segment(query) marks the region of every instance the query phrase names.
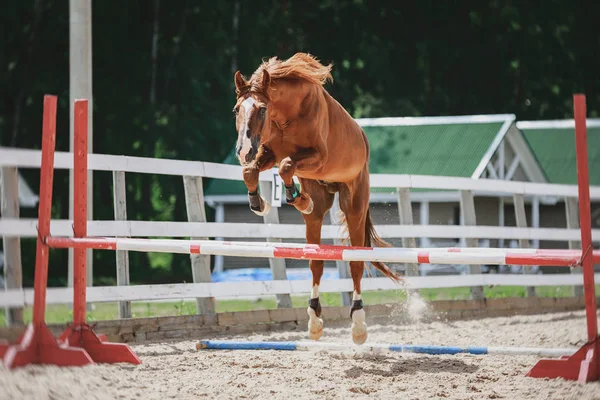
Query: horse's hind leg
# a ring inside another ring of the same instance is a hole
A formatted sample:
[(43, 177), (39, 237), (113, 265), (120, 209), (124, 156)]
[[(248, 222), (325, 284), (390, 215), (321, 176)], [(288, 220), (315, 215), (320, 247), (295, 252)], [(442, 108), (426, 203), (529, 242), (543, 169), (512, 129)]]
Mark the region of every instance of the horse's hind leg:
[[(310, 244), (321, 244), (321, 231), (324, 215), (332, 206), (334, 195), (328, 192), (325, 187), (313, 180), (301, 179), (302, 188), (314, 199), (314, 208), (312, 213), (308, 214), (302, 214), (306, 227), (306, 241)], [(320, 318), (321, 314), (321, 306), (319, 300), (319, 287), (321, 278), (323, 274), (324, 264), (324, 260), (310, 260), (309, 265), (312, 275), (313, 281), (312, 288), (307, 311), (309, 317), (308, 328), (308, 334), (310, 339), (317, 340), (321, 337), (323, 330), (323, 320)]]
[[(351, 189), (343, 185), (340, 191), (340, 209), (344, 212), (349, 235), (352, 246), (365, 246), (366, 226), (367, 211), (369, 206), (368, 187), (364, 188), (363, 185), (357, 185), (355, 181)], [(353, 301), (350, 313), (352, 324), (351, 329), (353, 342), (356, 344), (363, 344), (367, 338), (367, 327), (365, 321), (366, 316), (363, 307), (361, 292), (361, 280), (363, 276), (365, 266), (363, 261), (351, 261), (350, 264), (351, 275), (354, 287), (353, 296)], [(365, 189), (367, 192), (365, 196)]]

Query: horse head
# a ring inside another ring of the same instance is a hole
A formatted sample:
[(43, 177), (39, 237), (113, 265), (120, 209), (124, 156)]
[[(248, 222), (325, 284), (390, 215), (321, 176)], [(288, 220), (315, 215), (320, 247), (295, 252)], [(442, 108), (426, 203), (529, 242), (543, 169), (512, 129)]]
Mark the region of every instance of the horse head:
[(270, 74), (264, 69), (261, 79), (256, 82), (246, 80), (238, 70), (235, 74), (235, 83), (237, 96), (235, 105), (233, 111), (236, 117), (236, 129), (238, 133), (238, 137), (236, 147), (236, 154), (241, 164), (245, 165), (253, 161), (257, 154), (262, 138), (269, 128), (269, 99), (267, 93), (267, 89), (270, 83)]

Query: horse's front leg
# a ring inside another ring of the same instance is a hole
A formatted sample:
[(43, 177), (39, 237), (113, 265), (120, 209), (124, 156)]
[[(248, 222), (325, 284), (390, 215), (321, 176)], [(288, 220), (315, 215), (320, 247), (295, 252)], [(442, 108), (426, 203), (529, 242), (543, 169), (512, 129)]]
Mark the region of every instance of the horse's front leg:
[(243, 167), (243, 176), (245, 184), (248, 190), (248, 194), (250, 209), (256, 214), (261, 216), (267, 215), (270, 210), (270, 203), (263, 198), (258, 192), (259, 176), (260, 172), (272, 168), (275, 164), (275, 159), (273, 153), (266, 146), (261, 146), (255, 159), (250, 163)]
[(317, 171), (323, 164), (322, 154), (315, 148), (311, 148), (301, 152), (292, 157), (287, 157), (282, 160), (279, 167), (279, 173), (284, 183), (286, 194), (286, 200), (288, 204), (293, 205), (296, 209), (305, 214), (310, 214), (314, 208), (314, 204), (312, 199), (308, 194), (299, 191), (293, 181), (293, 177), (297, 171)]

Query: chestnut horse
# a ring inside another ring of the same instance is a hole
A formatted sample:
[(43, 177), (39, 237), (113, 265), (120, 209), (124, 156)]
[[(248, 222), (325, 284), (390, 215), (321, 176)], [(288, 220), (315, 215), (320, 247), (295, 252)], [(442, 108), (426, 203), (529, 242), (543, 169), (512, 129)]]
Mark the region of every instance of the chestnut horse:
[[(269, 203), (258, 194), (259, 172), (278, 166), (285, 188), (287, 202), (301, 212), (306, 225), (306, 242), (312, 244), (320, 244), (323, 218), (332, 205), (335, 193), (339, 191), (339, 202), (352, 246), (369, 246), (390, 247), (376, 233), (369, 213), (369, 144), (364, 131), (348, 113), (323, 87), (327, 80), (332, 81), (331, 65), (325, 66), (310, 54), (298, 53), (283, 62), (274, 57), (261, 64), (248, 81), (238, 70), (234, 75), (237, 97), (234, 110), (238, 135), (236, 153), (243, 168), (243, 177), (248, 190), (250, 209), (258, 215), (265, 215), (270, 209)], [(361, 281), (364, 271), (364, 263), (353, 261), (350, 266), (354, 289), (350, 317), (352, 321), (352, 338), (355, 344), (363, 344), (368, 336), (361, 296)], [(309, 260), (313, 281), (312, 290), (307, 310), (309, 317), (308, 329), (310, 339), (317, 340), (321, 337), (323, 329), (319, 299), (319, 287), (325, 261)], [(382, 262), (371, 263), (386, 276), (396, 280), (401, 279)], [(294, 176), (298, 177), (301, 186), (299, 191), (293, 181)]]

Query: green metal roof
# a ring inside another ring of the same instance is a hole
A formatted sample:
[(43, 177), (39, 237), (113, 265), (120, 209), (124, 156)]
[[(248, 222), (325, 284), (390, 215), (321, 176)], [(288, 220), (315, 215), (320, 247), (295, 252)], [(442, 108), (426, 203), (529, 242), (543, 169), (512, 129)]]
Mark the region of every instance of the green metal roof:
[[(432, 125), (416, 126), (370, 127), (363, 128), (370, 142), (371, 150), (370, 173), (407, 174), (464, 177), (470, 177), (473, 173), (501, 127), (502, 123)], [(375, 188), (371, 192), (388, 192), (396, 189), (390, 188)]]
[[(546, 175), (549, 183), (564, 184), (577, 184), (577, 174), (574, 129), (564, 128), (559, 129), (553, 128), (551, 129), (521, 129), (538, 162)], [(590, 185), (600, 185), (600, 174), (596, 172), (600, 170), (600, 128), (587, 128), (588, 143), (588, 149), (590, 180)]]
[[(369, 126), (363, 128), (368, 138), (371, 147), (369, 168), (371, 173), (411, 174), (445, 176), (470, 177), (483, 157), (502, 125), (502, 122), (488, 123), (405, 126)], [(227, 180), (214, 180), (207, 186), (206, 195), (247, 194), (244, 182)], [(227, 164), (238, 164), (233, 151), (223, 162)], [(395, 188), (373, 188), (371, 192), (395, 192)]]

